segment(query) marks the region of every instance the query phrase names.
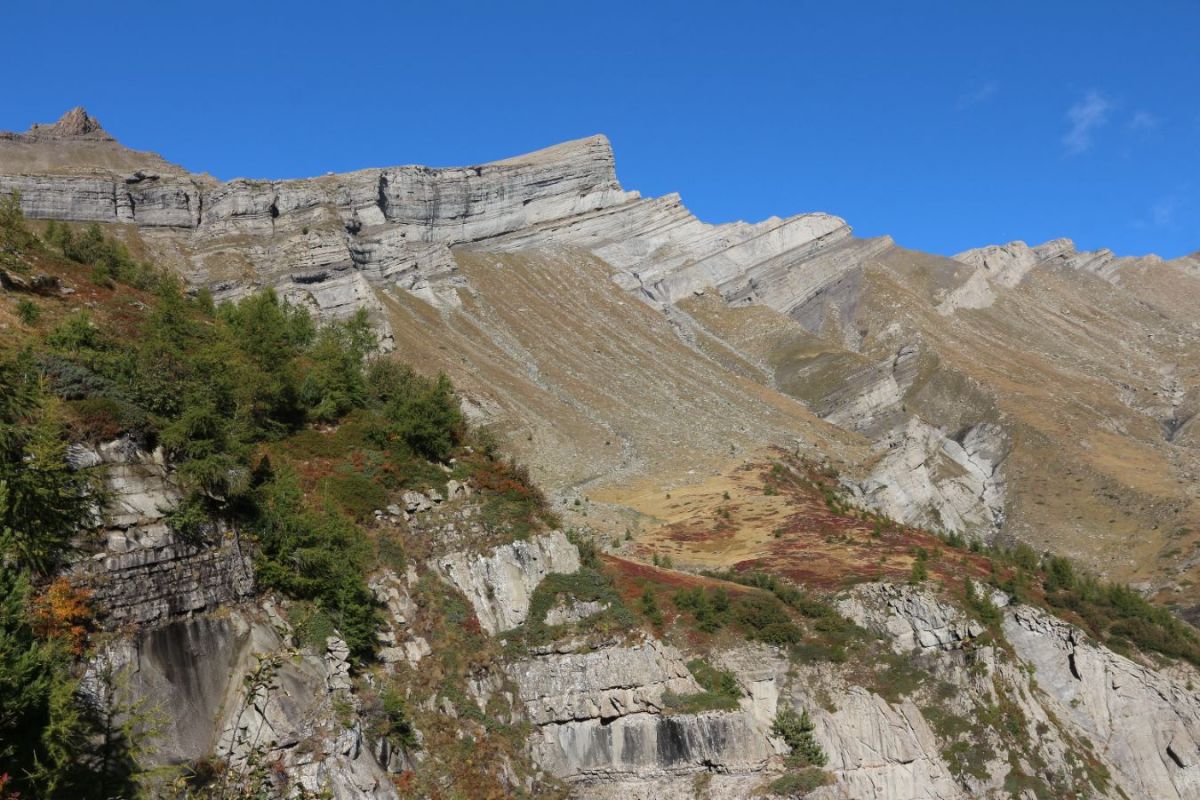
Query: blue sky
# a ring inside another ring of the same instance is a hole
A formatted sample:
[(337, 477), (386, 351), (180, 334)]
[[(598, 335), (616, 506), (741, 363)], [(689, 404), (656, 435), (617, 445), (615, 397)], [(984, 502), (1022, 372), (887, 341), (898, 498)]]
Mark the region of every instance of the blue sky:
[(901, 245), (946, 254), (986, 243), (1072, 236), (1082, 247), (1177, 256), (1200, 249), (1200, 2), (752, 2), (562, 2), (290, 3), (58, 2), (52, 7), (0, 0), (0, 47), (8, 69), (0, 90), (0, 129), (25, 129), (32, 121), (51, 121), (71, 105), (84, 104), (121, 141), (215, 176), (290, 177), (401, 163), (466, 164), (495, 159), (600, 131), (612, 138), (622, 184), (651, 196), (678, 190), (697, 216), (714, 222), (820, 210), (844, 216), (861, 235), (892, 234)]

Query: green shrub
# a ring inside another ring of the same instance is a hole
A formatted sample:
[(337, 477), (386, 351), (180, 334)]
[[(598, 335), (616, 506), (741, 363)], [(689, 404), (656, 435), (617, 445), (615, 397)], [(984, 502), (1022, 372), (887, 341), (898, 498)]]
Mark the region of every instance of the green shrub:
[(720, 589), (710, 593), (701, 587), (677, 591), (672, 599), (675, 606), (682, 611), (690, 612), (694, 618), (698, 629), (707, 633), (713, 633), (723, 625), (731, 606), (727, 593)]
[(642, 614), (650, 621), (653, 626), (660, 627), (664, 624), (664, 620), (653, 591), (650, 587), (646, 587), (641, 595), (639, 603)]
[(30, 326), (36, 324), (40, 317), (41, 313), (40, 307), (35, 303), (28, 299), (20, 299), (17, 305), (17, 315), (23, 324)]
[(20, 192), (15, 191), (0, 199), (0, 266), (23, 271), (24, 267), (19, 257), (21, 253), (37, 248), (38, 239), (26, 228), (24, 216), (20, 207)]
[(1110, 646), (1120, 650), (1131, 644), (1142, 650), (1182, 659), (1200, 667), (1200, 636), (1194, 628), (1173, 615), (1169, 610), (1155, 605), (1127, 586), (1102, 582), (1090, 576), (1079, 576), (1066, 559), (1053, 558), (1048, 560), (1049, 569), (1043, 583), (1047, 600), (1052, 606), (1070, 610), (1079, 616), (1089, 631)]
[(336, 626), (332, 618), (321, 609), (311, 603), (299, 602), (293, 605), (288, 615), (288, 619), (293, 628), (294, 634), (298, 642), (311, 648), (318, 653), (323, 653), (327, 645), (327, 639), (337, 634)]
[(789, 765), (821, 767), (827, 763), (827, 756), (813, 735), (815, 728), (807, 710), (797, 713), (793, 708), (783, 707), (777, 713), (772, 726), (772, 733), (784, 741), (790, 749), (788, 759)]
[(57, 325), (46, 338), (47, 343), (54, 349), (73, 353), (78, 353), (82, 351), (99, 349), (105, 344), (99, 330), (92, 322), (90, 314), (85, 310), (74, 312)]
[(965, 578), (965, 590), (966, 604), (969, 610), (973, 611), (983, 624), (992, 627), (998, 626), (1004, 617), (986, 592), (981, 592), (974, 582), (969, 578)]
[(369, 396), (364, 371), (364, 360), (379, 346), (365, 311), (360, 310), (348, 321), (327, 324), (321, 328), (308, 352), (309, 362), (299, 389), (301, 399), (314, 419), (329, 422), (340, 418), (354, 408), (366, 405)]
[(929, 576), (926, 560), (919, 557), (913, 562), (910, 574), (909, 583), (913, 585), (919, 584), (927, 580)]
[(674, 711), (682, 713), (696, 713), (713, 710), (736, 710), (739, 706), (739, 700), (743, 693), (733, 673), (715, 668), (702, 659), (692, 659), (687, 665), (694, 678), (701, 687), (702, 691), (689, 694), (679, 694), (669, 691), (663, 694), (663, 705)]
[(385, 725), (382, 733), (401, 745), (405, 750), (410, 751), (417, 749), (419, 745), (415, 729), (408, 716), (407, 704), (404, 696), (395, 687), (389, 686), (384, 692), (381, 699)]
[(367, 380), (371, 393), (381, 402), (384, 416), (392, 423), (388, 432), (404, 443), (413, 453), (433, 461), (444, 461), (462, 440), (465, 423), (452, 384), (443, 373), (432, 379), (416, 374), (410, 367), (387, 361), (377, 361), (368, 369)]
[(46, 242), (56, 247), (68, 259), (91, 267), (91, 280), (98, 285), (109, 287), (118, 282), (144, 290), (153, 289), (170, 280), (165, 273), (144, 262), (133, 259), (123, 243), (105, 236), (98, 223), (92, 223), (77, 235), (68, 225), (51, 221), (47, 226), (44, 236)]
[(774, 794), (792, 797), (803, 796), (831, 782), (831, 777), (819, 768), (812, 767), (789, 772), (772, 782), (768, 787), (770, 792)]
[(1044, 587), (1047, 592), (1054, 592), (1060, 590), (1070, 590), (1076, 588), (1076, 575), (1072, 564), (1068, 558), (1057, 556), (1053, 556), (1046, 559), (1045, 566), (1046, 575), (1044, 581)]
[(383, 508), (387, 505), (388, 497), (386, 491), (367, 475), (349, 468), (342, 468), (324, 481), (323, 488), (328, 497), (343, 511), (358, 520), (368, 519), (374, 510)]
[(733, 614), (737, 623), (747, 638), (779, 646), (793, 644), (802, 640), (802, 632), (791, 620), (777, 599), (773, 597), (756, 594), (751, 594), (739, 598), (733, 605)]
[(84, 475), (71, 469), (66, 460), (66, 444), (63, 427), (53, 409), (45, 404), (36, 365), (29, 354), (23, 354), (14, 361), (0, 362), (0, 561), (6, 570), (14, 566), (47, 575), (56, 567), (70, 548), (71, 537), (91, 518), (88, 480)]
[(258, 489), (258, 511), (253, 530), (260, 545), (256, 561), (256, 576), (260, 587), (277, 589), (293, 597), (310, 601), (332, 620), (356, 657), (367, 657), (373, 652), (378, 618), (377, 604), (365, 581), (371, 555), (370, 545), (360, 531), (343, 516), (328, 511), (316, 512), (306, 510), (295, 475), (285, 472)]

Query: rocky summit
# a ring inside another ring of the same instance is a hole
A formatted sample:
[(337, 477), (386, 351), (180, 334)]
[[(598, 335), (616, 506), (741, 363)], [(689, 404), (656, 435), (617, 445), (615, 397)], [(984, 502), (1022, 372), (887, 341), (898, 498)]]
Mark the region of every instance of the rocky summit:
[[(619, 183), (611, 143), (599, 135), (481, 166), (376, 168), (299, 180), (216, 179), (124, 147), (79, 107), (55, 123), (0, 135), (0, 390), (0, 510), (4, 563), (23, 576), (0, 585), (33, 623), (0, 615), (0, 633), (54, 653), (59, 706), (0, 723), (0, 771), (22, 797), (102, 796), (395, 798), (420, 797), (739, 798), (757, 796), (915, 800), (962, 798), (1200, 798), (1200, 608), (1200, 253), (1176, 260), (1079, 251), (1070, 240), (983, 246), (946, 258), (855, 235), (845, 220), (819, 212), (714, 226), (697, 219), (675, 194), (649, 199)], [(44, 728), (65, 702), (108, 722), (52, 749), (3, 739)], [(53, 489), (82, 507), (75, 516), (35, 512)], [(53, 553), (20, 543), (23, 529), (63, 540)], [(60, 483), (25, 485), (31, 462)], [(58, 773), (44, 760), (69, 751)]]

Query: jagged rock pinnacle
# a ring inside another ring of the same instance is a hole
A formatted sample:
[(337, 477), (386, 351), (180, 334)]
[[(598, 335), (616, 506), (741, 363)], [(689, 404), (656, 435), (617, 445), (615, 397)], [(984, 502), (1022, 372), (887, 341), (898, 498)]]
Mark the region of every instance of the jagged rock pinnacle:
[(95, 139), (113, 139), (110, 135), (105, 131), (98, 120), (90, 116), (82, 106), (76, 106), (68, 111), (53, 125), (34, 124), (28, 133), (63, 138), (72, 137), (83, 137)]

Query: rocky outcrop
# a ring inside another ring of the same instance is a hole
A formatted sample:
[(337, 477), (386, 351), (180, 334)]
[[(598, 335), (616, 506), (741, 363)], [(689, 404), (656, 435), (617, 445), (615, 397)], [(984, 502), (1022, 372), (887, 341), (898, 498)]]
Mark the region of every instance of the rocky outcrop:
[(40, 139), (84, 138), (113, 141), (112, 137), (105, 131), (98, 120), (90, 116), (83, 107), (77, 106), (66, 112), (57, 122), (48, 125), (35, 123), (24, 135), (29, 138)]
[(748, 711), (664, 715), (664, 693), (688, 694), (700, 691), (678, 651), (652, 638), (632, 646), (614, 646), (578, 653), (552, 653), (513, 664), (507, 669), (530, 720), (538, 727), (531, 746), (535, 761), (555, 776), (581, 782), (643, 780), (715, 770), (727, 773), (760, 771), (774, 752), (767, 741), (762, 724)]
[(580, 653), (554, 653), (517, 663), (508, 670), (516, 684), (530, 720), (539, 725), (591, 719), (608, 721), (632, 713), (659, 713), (662, 709), (662, 695), (668, 691), (684, 694), (700, 691), (678, 652), (654, 639), (649, 639), (641, 644), (629, 647), (612, 647)]
[(1156, 257), (1137, 258), (1116, 256), (1111, 250), (1104, 248), (1094, 251), (1079, 251), (1072, 239), (1058, 238), (1033, 247), (1020, 240), (1003, 245), (992, 245), (965, 251), (953, 257), (957, 260), (978, 267), (988, 275), (989, 279), (1009, 288), (1018, 285), (1034, 268), (1055, 266), (1091, 273), (1111, 282), (1117, 282), (1119, 272), (1125, 267), (1148, 260), (1162, 261)]
[[(177, 258), (192, 283), (210, 285), (218, 299), (235, 297), (255, 286), (272, 285), (293, 301), (306, 303), (328, 319), (365, 307), (383, 320), (369, 287), (395, 287), (442, 306), (456, 306), (461, 282), (449, 247), (469, 246), (492, 250), (572, 246), (590, 250), (617, 269), (614, 280), (648, 300), (666, 305), (711, 285), (733, 304), (763, 303), (816, 326), (829, 305), (856, 283), (859, 265), (891, 240), (857, 241), (843, 220), (824, 214), (805, 214), (753, 224), (708, 225), (693, 217), (676, 194), (650, 200), (622, 189), (616, 178), (612, 149), (604, 136), (593, 136), (511, 159), (463, 168), (394, 167), (294, 181), (233, 180), (222, 184), (175, 169), (134, 169), (99, 156), (67, 175), (60, 169), (39, 169), (39, 159), (0, 161), (0, 192), (20, 191), (22, 208), (29, 217), (74, 221), (135, 224), (153, 249)], [(8, 138), (33, 147), (52, 129), (55, 148), (97, 137), (98, 125), (79, 108), (58, 123)], [(105, 140), (114, 153), (124, 148)]]
[(874, 508), (899, 521), (950, 531), (990, 534), (1000, 529), (1005, 517), (1006, 487), (1002, 464), (1007, 452), (1007, 444), (1003, 430), (995, 424), (981, 423), (967, 430), (958, 442), (919, 418), (910, 417), (905, 427), (879, 441), (881, 455), (866, 480), (849, 484), (852, 493)]
[(1020, 605), (1007, 614), (1003, 631), (1021, 660), (1032, 667), (1050, 710), (1092, 742), (1106, 763), (1112, 766), (1115, 779), (1129, 797), (1151, 797), (1171, 800), (1200, 797), (1200, 700), (1195, 691), (1197, 672), (1189, 668), (1151, 670), (1090, 641), (1079, 629), (1033, 608)]
[(406, 662), (414, 668), (432, 651), (428, 641), (410, 630), (417, 608), (411, 594), (419, 579), (414, 569), (410, 567), (402, 578), (390, 570), (383, 570), (371, 580), (369, 585), (377, 600), (386, 611), (383, 625), (376, 635), (380, 645), (378, 656), (381, 661), (387, 664)]
[(553, 775), (578, 780), (606, 782), (631, 778), (650, 779), (673, 774), (693, 775), (713, 770), (729, 773), (753, 773), (761, 771), (774, 753), (748, 716), (740, 712), (726, 713), (711, 712), (703, 714), (660, 715), (641, 713), (625, 715), (606, 723), (596, 719), (541, 726), (534, 736), (533, 754), (536, 762)]
[(93, 661), (83, 685), (97, 698), (109, 687), (117, 687), (118, 701), (164, 723), (155, 733), (150, 766), (192, 763), (215, 755), (238, 775), (268, 768), (270, 781), (283, 779), (316, 794), (326, 793), (337, 800), (389, 800), (397, 795), (386, 772), (371, 752), (358, 723), (347, 728), (339, 718), (333, 700), (349, 704), (345, 645), (336, 639), (325, 654), (292, 652), (278, 629), (247, 610), (234, 608), (221, 615), (203, 615), (145, 629), (131, 639), (119, 639)]
[[(609, 142), (597, 136), (492, 164), (463, 168), (400, 167), (298, 181), (257, 181), (238, 179), (222, 184), (175, 170), (123, 170), (106, 158), (81, 166), (73, 176), (53, 168), (38, 173), (36, 159), (27, 159), (32, 171), (8, 163), (0, 180), (0, 192), (20, 191), (22, 208), (29, 217), (83, 222), (132, 223), (142, 230), (149, 244), (165, 253), (184, 253), (186, 271), (193, 282), (209, 285), (219, 298), (235, 297), (253, 286), (274, 285), (290, 298), (306, 301), (325, 316), (336, 318), (376, 302), (366, 285), (389, 285), (452, 303), (454, 263), (447, 248), (636, 199), (617, 185)], [(73, 113), (55, 126), (54, 145), (77, 142)], [(10, 136), (11, 147), (36, 145), (45, 136), (32, 134)]]
[[(955, 687), (956, 695), (939, 694), (936, 711), (970, 718), (974, 709), (992, 707), (1003, 698), (1026, 730), (1018, 738), (1034, 743), (1036, 755), (1047, 765), (1044, 776), (1062, 786), (1080, 778), (1081, 759), (1097, 759), (1111, 772), (1112, 784), (1089, 782), (1089, 789), (1102, 796), (1185, 798), (1200, 797), (1200, 702), (1194, 690), (1198, 676), (1194, 669), (1179, 664), (1156, 669), (1133, 661), (1091, 641), (1081, 630), (1031, 606), (1015, 605), (1005, 608), (1001, 631), (1016, 660), (991, 647), (976, 647), (973, 642), (985, 629), (959, 609), (923, 587), (876, 584), (857, 587), (839, 606), (855, 621), (889, 638), (896, 652), (912, 654), (945, 685)], [(935, 758), (917, 787), (900, 774), (874, 782), (874, 790), (854, 789), (851, 797), (959, 797), (953, 780), (946, 791), (940, 785), (937, 753), (947, 745), (932, 737), (916, 709), (886, 705), (878, 698), (853, 691), (834, 700), (840, 717), (835, 724), (826, 713), (816, 714), (817, 732), (835, 764), (874, 735), (859, 729), (877, 712), (892, 718), (886, 740), (867, 749), (872, 755), (909, 745)], [(1007, 768), (1002, 761), (986, 765), (991, 778), (972, 783), (976, 797), (996, 791)], [(923, 758), (900, 757), (898, 751), (890, 763), (916, 764)], [(975, 670), (962, 670), (961, 656), (969, 655)], [(1007, 606), (1007, 597), (992, 592), (995, 605)], [(907, 729), (906, 745), (896, 740), (897, 732)], [(839, 784), (853, 782), (861, 776), (847, 775)], [(999, 739), (986, 746), (999, 749)], [(1031, 756), (1017, 752), (1022, 762)]]
[(91, 590), (94, 602), (103, 609), (102, 624), (113, 628), (132, 623), (140, 625), (164, 622), (238, 601), (252, 592), (255, 584), (247, 553), (243, 551), (236, 533), (215, 525), (191, 539), (184, 539), (169, 528), (166, 517), (182, 496), (160, 449), (149, 453), (128, 437), (92, 448), (73, 444), (67, 458), (76, 469), (100, 468), (108, 501), (103, 514), (103, 548), (75, 565), (73, 577)]
[(904, 653), (917, 649), (932, 649), (949, 650), (958, 649), (985, 630), (978, 622), (969, 619), (960, 609), (931, 597), (928, 592), (919, 587), (891, 584), (866, 584), (856, 588), (839, 603), (839, 610), (856, 623), (886, 636), (897, 652)]
[(833, 773), (835, 783), (810, 795), (814, 800), (850, 797), (867, 800), (964, 800), (968, 796), (956, 782), (941, 757), (939, 744), (925, 719), (914, 704), (906, 701), (894, 706), (881, 697), (860, 689), (853, 689), (837, 698), (837, 710), (832, 712), (821, 710), (815, 715), (816, 735), (831, 760), (827, 768)]
[(465, 551), (457, 551), (435, 559), (429, 565), (469, 599), (482, 628), (493, 635), (516, 627), (526, 620), (534, 590), (544, 577), (552, 573), (571, 574), (580, 569), (579, 552), (560, 530), (525, 540), (518, 540), (481, 554)]

